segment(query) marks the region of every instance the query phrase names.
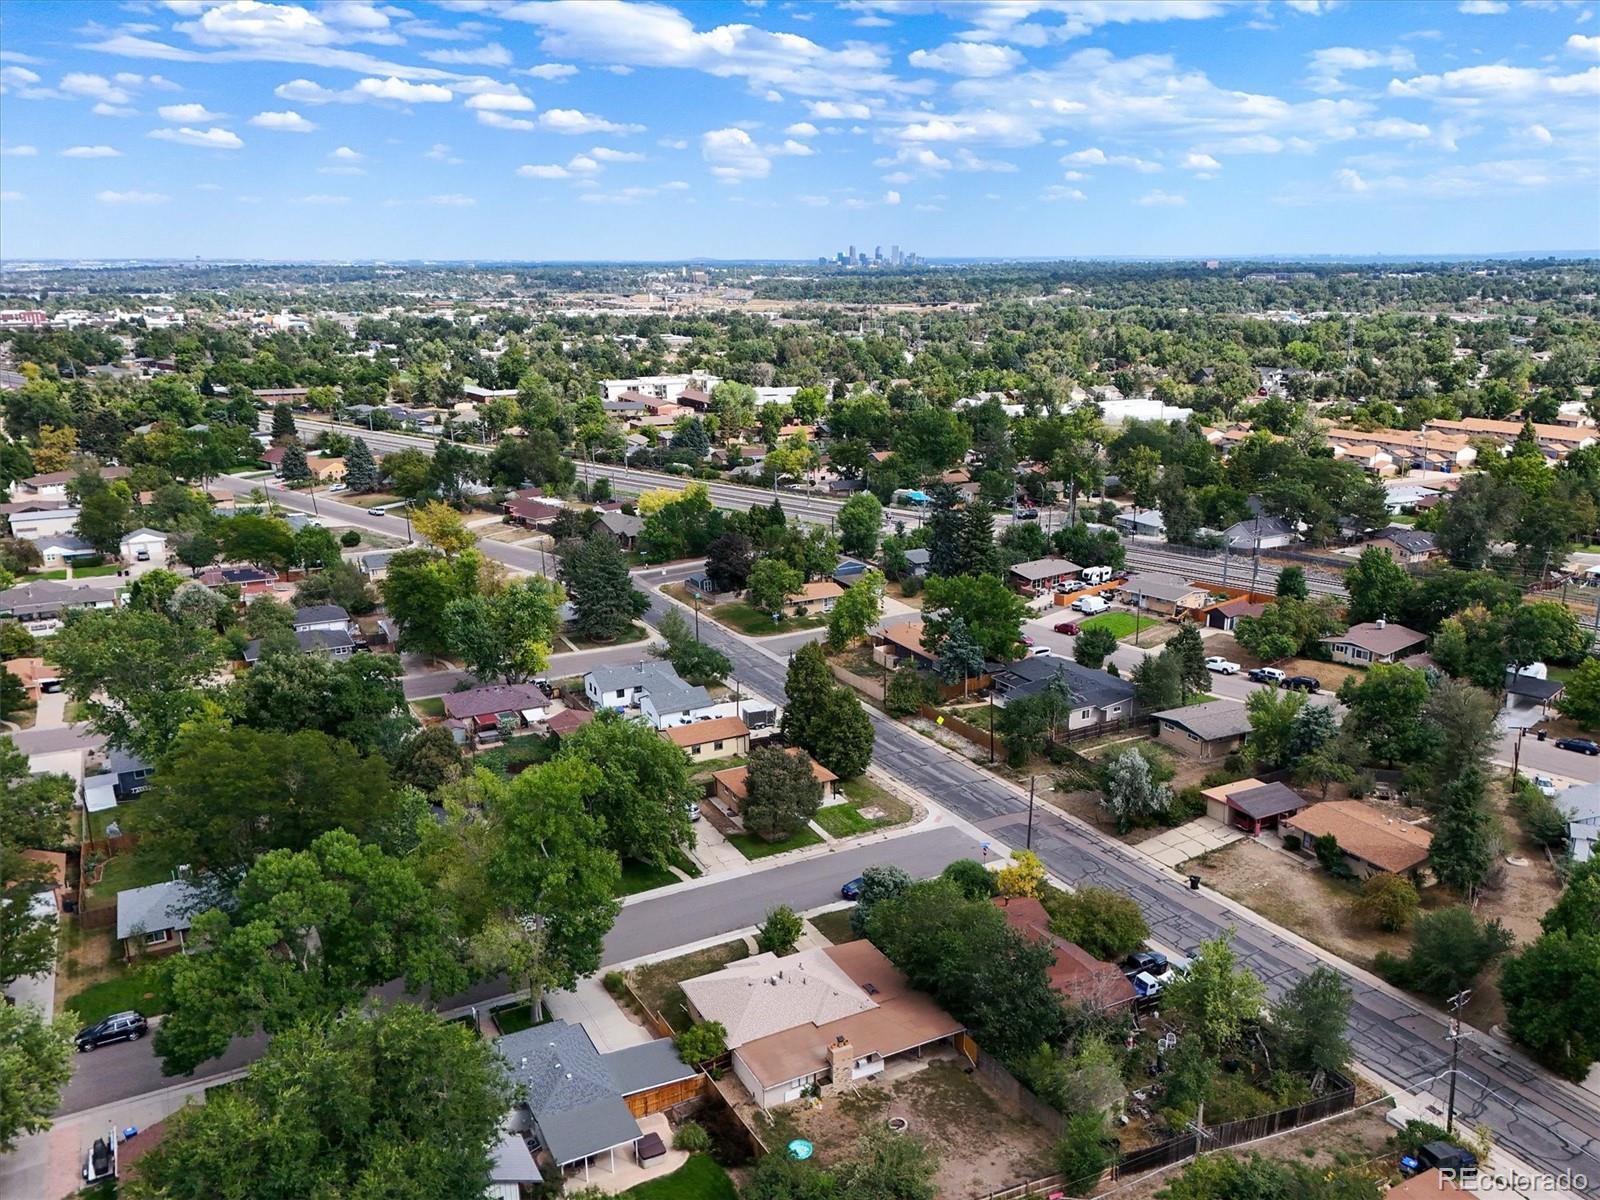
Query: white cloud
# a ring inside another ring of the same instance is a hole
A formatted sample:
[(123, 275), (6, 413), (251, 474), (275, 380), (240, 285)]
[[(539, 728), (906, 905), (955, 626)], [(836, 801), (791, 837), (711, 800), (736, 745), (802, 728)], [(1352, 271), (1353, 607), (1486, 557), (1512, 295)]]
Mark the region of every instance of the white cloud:
[(253, 126), (282, 132), (299, 133), (311, 133), (318, 126), (294, 111), (273, 112), (268, 111), (259, 113), (249, 119), (249, 124)]
[(180, 104), (160, 106), (157, 111), (164, 120), (182, 123), (213, 123), (225, 118), (225, 114), (212, 112), (199, 103)]
[(0, 202), (8, 202), (21, 201), (26, 198), (23, 192), (12, 190), (0, 191)]
[(189, 127), (155, 129), (147, 135), (151, 138), (202, 148), (233, 150), (241, 148), (244, 144), (238, 136), (229, 130), (219, 128), (197, 129)]
[(478, 47), (463, 49), (443, 49), (423, 52), (421, 56), (427, 60), (445, 65), (457, 65), (502, 67), (509, 66), (513, 60), (511, 52), (505, 47), (496, 43), (489, 43)]
[(1555, 140), (1549, 129), (1542, 125), (1536, 123), (1526, 127), (1522, 132), (1522, 136), (1537, 144), (1544, 145), (1550, 144)]
[(1600, 59), (1600, 35), (1587, 35), (1573, 34), (1566, 40), (1565, 47), (1568, 52), (1586, 58)]
[(452, 155), (450, 146), (443, 143), (436, 143), (422, 156), (428, 159), (442, 162), (452, 165), (459, 165), (464, 161), (460, 158)]
[(709, 165), (713, 176), (724, 182), (735, 183), (750, 179), (764, 178), (770, 173), (771, 159), (745, 130), (736, 127), (705, 132), (701, 139), (702, 156)]
[(594, 147), (588, 152), (588, 156), (592, 159), (607, 163), (629, 163), (645, 161), (646, 156), (642, 153), (622, 150), (606, 147)]
[(472, 197), (457, 193), (450, 193), (428, 196), (427, 203), (431, 205), (445, 207), (469, 207), (476, 204), (476, 200)]
[(476, 110), (517, 111), (527, 112), (532, 111), (536, 108), (534, 101), (528, 97), (519, 93), (495, 92), (491, 91), (470, 96), (465, 103), (466, 108)]
[(546, 110), (538, 119), (538, 126), (551, 132), (569, 135), (582, 135), (598, 133), (629, 134), (643, 131), (644, 125), (616, 123), (595, 115), (572, 109), (558, 109)]
[(329, 153), (326, 157), (344, 161), (359, 161), (364, 159), (365, 155), (347, 146), (341, 146)]
[(1086, 199), (1085, 193), (1076, 188), (1062, 185), (1051, 185), (1043, 190), (1040, 195), (1041, 199), (1049, 202), (1068, 201), (1082, 201)]
[(807, 102), (807, 107), (811, 116), (823, 120), (865, 120), (871, 117), (871, 110), (867, 104), (858, 102), (819, 101), (821, 102)]
[(91, 112), (96, 115), (120, 118), (136, 115), (138, 110), (131, 106), (118, 106), (101, 101), (96, 103), (91, 107)]
[[(1105, 25), (1207, 19), (1223, 15), (1230, 7), (1219, 0), (1169, 0), (1165, 3), (1151, 3), (1141, 0), (954, 0), (933, 6), (951, 18), (969, 21), (973, 28), (958, 35), (964, 41), (1039, 46), (1085, 36)], [(893, 14), (926, 11), (921, 6), (907, 4), (902, 0), (862, 0), (862, 6)]]
[(391, 76), (385, 79), (369, 78), (359, 80), (352, 90), (359, 96), (372, 99), (408, 103), (431, 103), (448, 102), (453, 99), (453, 93), (447, 88), (436, 84), (424, 83), (413, 83)]
[(603, 168), (600, 162), (590, 156), (579, 154), (570, 159), (567, 165), (568, 171), (574, 174), (587, 175), (600, 172)]
[(1312, 90), (1327, 94), (1350, 90), (1343, 77), (1345, 73), (1378, 69), (1401, 70), (1414, 70), (1416, 66), (1414, 55), (1405, 49), (1377, 50), (1340, 46), (1315, 50), (1308, 56), (1307, 83)]
[(888, 206), (895, 206), (901, 203), (901, 195), (898, 191), (892, 190), (886, 191), (882, 199), (882, 203)]
[(59, 90), (70, 95), (90, 98), (116, 105), (125, 105), (131, 101), (132, 95), (126, 88), (117, 85), (103, 76), (90, 73), (74, 72), (66, 75), (59, 82)]
[(35, 157), (38, 153), (37, 147), (29, 144), (19, 144), (7, 146), (0, 146), (0, 156), (7, 157)]
[(82, 159), (92, 159), (122, 157), (121, 152), (108, 145), (82, 145), (66, 148), (61, 153), (63, 157)]
[(1092, 147), (1084, 150), (1067, 154), (1060, 159), (1062, 166), (1115, 166), (1128, 168), (1141, 173), (1158, 173), (1163, 169), (1161, 164), (1129, 155), (1108, 155), (1100, 148)]
[(578, 68), (569, 64), (553, 63), (545, 63), (513, 72), (544, 80), (551, 81), (569, 77), (578, 73)]
[(526, 164), (518, 167), (515, 173), (518, 177), (541, 179), (561, 179), (569, 177), (569, 173), (566, 168), (558, 164)]
[(113, 205), (152, 205), (166, 203), (172, 198), (167, 194), (139, 191), (118, 191), (107, 190), (96, 193), (95, 199), (101, 203)]
[(1373, 123), (1366, 130), (1368, 136), (1381, 139), (1417, 141), (1428, 139), (1433, 134), (1429, 126), (1397, 118), (1386, 118)]
[(1362, 193), (1369, 190), (1369, 185), (1363, 177), (1355, 170), (1351, 168), (1341, 168), (1335, 172), (1335, 180), (1343, 190), (1355, 193)]
[(796, 137), (813, 137), (819, 135), (819, 130), (817, 126), (809, 122), (798, 122), (788, 126), (784, 132), (789, 135)]
[(1286, 5), (1293, 11), (1303, 15), (1320, 16), (1340, 6), (1343, 0), (1285, 0)]
[(1458, 12), (1467, 15), (1498, 15), (1508, 11), (1509, 5), (1503, 0), (1463, 0), (1458, 6)]
[(274, 90), (274, 94), (277, 98), (307, 103), (318, 104), (334, 102), (344, 98), (342, 93), (305, 79), (296, 79), (277, 86)]
[(476, 116), (479, 123), (496, 128), (524, 132), (528, 132), (538, 128), (533, 121), (522, 118), (511, 117), (499, 112), (490, 110), (477, 110)]
[(1216, 171), (1221, 169), (1221, 163), (1214, 157), (1206, 153), (1189, 152), (1181, 159), (1180, 166), (1186, 169), (1200, 171)]
[(951, 168), (953, 164), (951, 160), (943, 157), (927, 146), (902, 146), (894, 156), (876, 159), (874, 165), (880, 167), (898, 166), (906, 168), (935, 172), (945, 171)]
[(1171, 193), (1158, 189), (1154, 189), (1142, 195), (1134, 202), (1143, 207), (1180, 207), (1188, 203), (1183, 195)]
[(986, 77), (1004, 74), (1014, 69), (1024, 61), (1023, 54), (1009, 46), (972, 42), (951, 42), (940, 46), (933, 50), (916, 50), (909, 55), (908, 60), (913, 67), (972, 77)]
[(350, 198), (344, 195), (317, 193), (313, 193), (300, 198), (299, 202), (308, 205), (331, 206), (342, 205), (348, 203)]

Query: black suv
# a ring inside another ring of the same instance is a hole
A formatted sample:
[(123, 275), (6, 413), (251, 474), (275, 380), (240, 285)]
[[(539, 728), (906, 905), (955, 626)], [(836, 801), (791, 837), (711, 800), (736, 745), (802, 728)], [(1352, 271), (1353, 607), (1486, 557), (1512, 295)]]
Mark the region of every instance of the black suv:
[(1314, 676), (1306, 675), (1294, 675), (1283, 680), (1281, 686), (1286, 689), (1315, 693), (1320, 691), (1320, 683)]
[(126, 1011), (114, 1014), (95, 1024), (85, 1028), (76, 1035), (76, 1044), (79, 1052), (90, 1052), (103, 1045), (124, 1040), (138, 1040), (148, 1032), (148, 1020), (136, 1011)]

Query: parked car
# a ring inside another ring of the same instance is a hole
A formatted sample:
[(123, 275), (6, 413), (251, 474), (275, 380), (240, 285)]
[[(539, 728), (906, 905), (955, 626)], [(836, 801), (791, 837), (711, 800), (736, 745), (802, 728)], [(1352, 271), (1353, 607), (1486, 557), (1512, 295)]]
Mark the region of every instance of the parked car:
[(845, 883), (840, 889), (840, 894), (842, 898), (853, 901), (858, 899), (863, 882), (863, 878), (858, 876)]
[(1533, 784), (1538, 791), (1548, 798), (1554, 798), (1557, 793), (1557, 788), (1553, 779), (1549, 776), (1536, 773), (1533, 777)]
[(691, 802), (686, 806), (688, 818), (692, 822), (699, 822), (702, 818), (702, 812), (698, 803)]
[(1053, 656), (1054, 652), (1050, 646), (1044, 645), (1035, 645), (1030, 647), (1029, 655), (1032, 657)]
[(367, 508), (367, 514), (380, 517), (387, 515), (385, 507), (380, 506), (376, 506)]
[(336, 482), (327, 489), (331, 493), (340, 493), (348, 490), (348, 485), (342, 482)]
[(1068, 621), (1059, 623), (1054, 626), (1055, 633), (1071, 636), (1076, 636), (1080, 631), (1079, 625), (1075, 622)]
[(1015, 519), (1023, 521), (1033, 521), (1039, 519), (1039, 513), (1037, 509), (1031, 507), (1016, 510)]
[(1285, 678), (1282, 682), (1281, 686), (1288, 689), (1302, 691), (1309, 693), (1316, 693), (1320, 691), (1320, 681), (1313, 676), (1307, 675), (1296, 675)]
[(1020, 635), (1020, 642), (1026, 647), (1032, 647), (1034, 644), (1034, 638), (1030, 635), (1025, 633)]
[(1086, 615), (1098, 614), (1109, 610), (1110, 604), (1097, 595), (1082, 596), (1072, 603), (1073, 609)]
[(1554, 744), (1556, 748), (1585, 754), (1591, 756), (1600, 756), (1600, 745), (1590, 739), (1571, 737), (1557, 738)]
[(1205, 661), (1206, 670), (1226, 675), (1235, 675), (1241, 670), (1241, 666), (1236, 662), (1229, 660), (1222, 656), (1208, 656)]
[(125, 1040), (138, 1040), (148, 1032), (148, 1020), (138, 1012), (130, 1010), (113, 1014), (102, 1020), (79, 1031), (75, 1039), (78, 1052), (90, 1052), (103, 1045)]
[(1124, 974), (1131, 978), (1140, 973), (1145, 973), (1158, 980), (1166, 978), (1170, 973), (1171, 968), (1165, 953), (1153, 950), (1141, 950), (1133, 953), (1125, 959), (1122, 967)]
[(1286, 673), (1280, 669), (1268, 667), (1257, 667), (1247, 672), (1247, 678), (1252, 681), (1262, 683), (1281, 684), (1287, 677)]
[(1146, 972), (1139, 972), (1130, 977), (1130, 981), (1134, 985), (1138, 999), (1144, 1000), (1158, 996), (1164, 987), (1163, 981)]
[(1415, 1156), (1402, 1156), (1400, 1163), (1402, 1173), (1408, 1177), (1433, 1169), (1452, 1172), (1459, 1178), (1466, 1172), (1475, 1171), (1478, 1167), (1478, 1160), (1472, 1152), (1444, 1141), (1434, 1141), (1422, 1145)]

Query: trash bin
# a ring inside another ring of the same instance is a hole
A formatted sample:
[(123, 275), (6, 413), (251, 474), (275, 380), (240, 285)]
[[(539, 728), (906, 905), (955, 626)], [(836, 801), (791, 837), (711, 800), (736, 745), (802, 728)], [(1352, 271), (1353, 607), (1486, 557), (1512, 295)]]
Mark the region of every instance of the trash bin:
[(1544, 742), (1548, 736), (1544, 729), (1540, 729), (1536, 731), (1537, 740), (1540, 742)]
[(1188, 882), (1190, 890), (1199, 891), (1201, 884), (1201, 876), (1192, 874), (1188, 876)]

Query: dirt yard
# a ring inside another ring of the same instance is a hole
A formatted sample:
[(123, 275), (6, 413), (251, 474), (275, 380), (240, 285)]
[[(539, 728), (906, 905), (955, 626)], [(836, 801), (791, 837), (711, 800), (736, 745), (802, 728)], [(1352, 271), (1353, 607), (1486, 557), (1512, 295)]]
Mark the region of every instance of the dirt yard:
[(964, 1200), (1010, 1184), (1038, 1178), (1051, 1172), (1049, 1135), (1038, 1124), (1002, 1108), (965, 1068), (964, 1062), (942, 1061), (891, 1083), (866, 1082), (850, 1093), (824, 1099), (817, 1108), (796, 1104), (775, 1111), (770, 1145), (781, 1146), (797, 1135), (813, 1142), (822, 1165), (847, 1157), (866, 1130), (901, 1116), (909, 1122), (909, 1134), (922, 1138), (938, 1158), (937, 1193), (944, 1200)]
[(1205, 639), (1207, 654), (1218, 654), (1237, 662), (1247, 669), (1264, 665), (1273, 665), (1292, 675), (1306, 674), (1317, 678), (1324, 692), (1336, 692), (1345, 679), (1363, 675), (1361, 669), (1307, 658), (1296, 658), (1270, 663), (1255, 657), (1245, 651), (1230, 633), (1215, 633)]

